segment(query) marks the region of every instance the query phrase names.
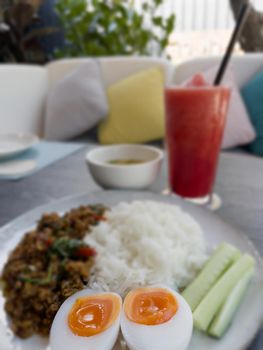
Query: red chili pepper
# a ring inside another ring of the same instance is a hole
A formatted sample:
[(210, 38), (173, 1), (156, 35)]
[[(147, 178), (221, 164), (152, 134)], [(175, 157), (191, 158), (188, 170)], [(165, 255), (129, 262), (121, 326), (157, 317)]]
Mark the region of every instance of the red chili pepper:
[(97, 255), (97, 253), (95, 249), (90, 247), (81, 247), (77, 249), (74, 253), (75, 256), (82, 257), (93, 257)]
[(46, 237), (46, 235), (39, 234), (37, 237), (37, 240), (44, 242), (45, 246), (48, 248), (53, 244), (54, 240), (54, 239)]
[(106, 217), (102, 215), (93, 214), (93, 218), (97, 221), (106, 221)]
[(54, 240), (50, 238), (47, 238), (45, 241), (45, 243), (48, 249), (52, 244), (53, 244)]

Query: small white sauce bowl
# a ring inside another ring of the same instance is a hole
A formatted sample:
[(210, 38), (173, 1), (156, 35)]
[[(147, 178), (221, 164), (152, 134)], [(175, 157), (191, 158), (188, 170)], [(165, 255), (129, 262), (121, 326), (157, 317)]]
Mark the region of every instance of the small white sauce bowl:
[[(104, 188), (129, 189), (142, 189), (151, 185), (155, 180), (160, 170), (163, 159), (163, 152), (159, 149), (155, 147), (143, 145), (118, 145), (104, 146), (96, 148), (87, 153), (86, 160), (88, 167), (95, 181)], [(126, 164), (111, 164), (108, 162), (118, 159), (134, 159), (143, 161), (142, 163), (125, 165)]]

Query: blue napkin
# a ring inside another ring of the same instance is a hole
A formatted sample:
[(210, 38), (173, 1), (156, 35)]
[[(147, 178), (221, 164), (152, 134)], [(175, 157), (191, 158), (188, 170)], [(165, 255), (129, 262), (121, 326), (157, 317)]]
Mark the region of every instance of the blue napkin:
[(14, 158), (4, 159), (6, 160), (0, 160), (0, 164), (3, 165), (9, 162), (16, 161), (31, 160), (36, 161), (36, 166), (31, 171), (24, 173), (12, 175), (0, 175), (0, 179), (17, 180), (24, 178), (63, 158), (86, 146), (84, 143), (58, 142), (40, 141), (37, 145), (25, 152), (19, 155)]
[(255, 140), (249, 145), (249, 149), (254, 153), (258, 155), (263, 156), (263, 70), (254, 77), (242, 88), (241, 93), (248, 111), (249, 115), (254, 126), (256, 131), (257, 136)]

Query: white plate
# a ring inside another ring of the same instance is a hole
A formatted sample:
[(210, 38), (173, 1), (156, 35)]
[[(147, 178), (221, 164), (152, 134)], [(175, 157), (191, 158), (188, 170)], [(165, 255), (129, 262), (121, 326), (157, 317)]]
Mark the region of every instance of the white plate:
[[(169, 197), (147, 192), (101, 191), (74, 197), (66, 198), (61, 200), (33, 210), (16, 219), (1, 229), (0, 230), (0, 270), (6, 260), (9, 252), (13, 249), (26, 231), (33, 226), (43, 213), (55, 211), (63, 212), (83, 204), (102, 203), (108, 206), (114, 205), (121, 201), (129, 201), (137, 199), (147, 199), (171, 203), (179, 205), (197, 220), (202, 227), (206, 238), (210, 246), (214, 246), (223, 241), (230, 242), (242, 250), (251, 254), (255, 257), (257, 264), (255, 277), (239, 310), (231, 327), (221, 340), (215, 340), (205, 335), (195, 331), (190, 345), (188, 350), (238, 350), (245, 349), (253, 339), (263, 320), (262, 296), (263, 294), (263, 277), (262, 275), (263, 263), (261, 258), (252, 244), (245, 235), (224, 223), (213, 214), (203, 209), (185, 202), (174, 196)], [(44, 350), (48, 349), (48, 341), (37, 337), (33, 337), (25, 341), (15, 338), (13, 345), (13, 350)], [(8, 329), (5, 313), (3, 309), (4, 299), (0, 295), (0, 321), (5, 323)], [(116, 350), (121, 348), (117, 345)]]
[(23, 133), (11, 133), (9, 134), (0, 134), (0, 159), (5, 158), (12, 157), (21, 153), (27, 150), (37, 143), (39, 139), (36, 135)]

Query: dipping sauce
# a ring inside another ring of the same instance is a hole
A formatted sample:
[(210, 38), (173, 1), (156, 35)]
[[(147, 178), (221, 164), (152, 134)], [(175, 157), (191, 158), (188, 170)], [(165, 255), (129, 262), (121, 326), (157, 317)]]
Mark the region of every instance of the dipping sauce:
[(132, 158), (130, 159), (115, 159), (108, 161), (109, 164), (116, 165), (130, 165), (141, 164), (146, 162), (146, 160), (136, 159), (132, 159)]

